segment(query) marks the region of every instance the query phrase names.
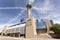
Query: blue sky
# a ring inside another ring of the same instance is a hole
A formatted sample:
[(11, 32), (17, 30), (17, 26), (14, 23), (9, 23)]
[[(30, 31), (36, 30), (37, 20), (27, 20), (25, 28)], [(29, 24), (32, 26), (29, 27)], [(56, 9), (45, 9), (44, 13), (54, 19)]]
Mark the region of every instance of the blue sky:
[(54, 23), (60, 23), (60, 0), (0, 0), (0, 30), (5, 26), (3, 25), (10, 24), (15, 24), (20, 22), (20, 19), (28, 17), (27, 16), (27, 12), (26, 5), (28, 2), (31, 3), (32, 7), (32, 15), (36, 18), (34, 19), (39, 19), (39, 21), (42, 19), (49, 19), (53, 20)]

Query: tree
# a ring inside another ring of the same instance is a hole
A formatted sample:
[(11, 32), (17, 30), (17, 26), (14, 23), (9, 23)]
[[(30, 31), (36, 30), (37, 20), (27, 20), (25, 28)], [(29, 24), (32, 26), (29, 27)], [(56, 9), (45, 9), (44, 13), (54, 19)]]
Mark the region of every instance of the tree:
[(58, 24), (54, 24), (56, 25), (52, 25), (51, 30), (55, 32), (54, 33), (60, 34), (60, 25)]

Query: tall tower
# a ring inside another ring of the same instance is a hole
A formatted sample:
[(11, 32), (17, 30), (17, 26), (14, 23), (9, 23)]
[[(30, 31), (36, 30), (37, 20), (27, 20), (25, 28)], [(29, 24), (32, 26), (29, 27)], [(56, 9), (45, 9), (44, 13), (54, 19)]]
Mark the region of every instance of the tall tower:
[(26, 33), (25, 37), (28, 38), (34, 38), (37, 33), (36, 32), (36, 21), (32, 15), (31, 12), (31, 8), (32, 8), (31, 4), (27, 4), (27, 7), (26, 5), (28, 13), (27, 18), (26, 29)]
[(27, 4), (26, 7), (27, 7), (28, 15), (27, 16), (29, 17), (26, 17), (30, 19), (32, 15), (31, 14), (31, 8), (32, 8), (31, 4)]

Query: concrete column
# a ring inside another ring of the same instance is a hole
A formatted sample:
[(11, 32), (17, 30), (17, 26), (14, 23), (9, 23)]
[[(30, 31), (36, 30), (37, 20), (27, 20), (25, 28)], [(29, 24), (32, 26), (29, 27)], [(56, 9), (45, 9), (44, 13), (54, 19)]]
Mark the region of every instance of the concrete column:
[(15, 37), (15, 34), (13, 34), (13, 37)]
[(11, 33), (10, 36), (11, 38)]
[(20, 33), (18, 35), (20, 38)]
[(35, 21), (36, 21), (31, 14), (31, 5), (29, 4), (27, 4), (27, 10), (28, 8), (27, 12), (28, 10), (28, 16), (26, 26), (26, 30), (25, 34), (26, 32), (25, 37), (28, 38), (34, 38), (36, 34), (36, 25)]
[(51, 32), (50, 31), (50, 27), (52, 26), (50, 20), (45, 20), (46, 27), (47, 29), (47, 33)]
[(3, 32), (2, 31), (1, 36), (3, 36)]

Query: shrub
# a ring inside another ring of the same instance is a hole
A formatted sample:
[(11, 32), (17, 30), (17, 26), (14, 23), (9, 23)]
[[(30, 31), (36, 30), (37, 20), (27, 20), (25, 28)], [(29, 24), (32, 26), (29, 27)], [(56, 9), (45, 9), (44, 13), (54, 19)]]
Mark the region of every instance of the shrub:
[(60, 25), (58, 24), (54, 24), (56, 25), (52, 25), (51, 30), (55, 32), (54, 33), (60, 34)]

